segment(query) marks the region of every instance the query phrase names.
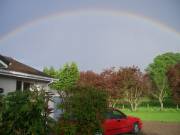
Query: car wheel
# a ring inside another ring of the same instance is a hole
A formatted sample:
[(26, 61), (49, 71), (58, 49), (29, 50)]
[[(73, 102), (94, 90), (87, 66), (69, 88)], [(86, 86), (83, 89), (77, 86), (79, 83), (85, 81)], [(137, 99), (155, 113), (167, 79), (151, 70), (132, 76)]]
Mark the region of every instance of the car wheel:
[(133, 134), (138, 134), (140, 131), (139, 124), (138, 123), (134, 123), (133, 128)]
[(104, 135), (100, 132), (96, 132), (95, 135)]
[(97, 132), (93, 135), (103, 135), (102, 131), (95, 131)]

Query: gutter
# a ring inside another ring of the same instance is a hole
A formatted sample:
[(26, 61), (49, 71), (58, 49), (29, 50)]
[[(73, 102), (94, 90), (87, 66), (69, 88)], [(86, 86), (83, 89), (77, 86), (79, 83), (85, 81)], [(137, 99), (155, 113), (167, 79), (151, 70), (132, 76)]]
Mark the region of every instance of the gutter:
[(41, 76), (30, 74), (19, 72), (13, 71), (9, 71), (2, 69), (0, 69), (0, 75), (11, 76), (12, 77), (16, 77), (28, 79), (36, 80), (48, 82), (53, 83), (51, 82), (58, 81), (58, 79), (56, 79), (48, 77)]

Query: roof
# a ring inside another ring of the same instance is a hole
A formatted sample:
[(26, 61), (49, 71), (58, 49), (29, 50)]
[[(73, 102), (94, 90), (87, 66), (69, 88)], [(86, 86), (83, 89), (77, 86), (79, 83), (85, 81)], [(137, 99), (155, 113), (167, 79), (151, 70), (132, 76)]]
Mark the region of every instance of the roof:
[(39, 76), (44, 77), (51, 78), (51, 77), (44, 73), (36, 69), (31, 67), (16, 60), (10, 57), (5, 56), (1, 55), (0, 56), (0, 60), (4, 62), (6, 65), (7, 63), (7, 68), (3, 68), (3, 70), (8, 71), (13, 71), (27, 74)]

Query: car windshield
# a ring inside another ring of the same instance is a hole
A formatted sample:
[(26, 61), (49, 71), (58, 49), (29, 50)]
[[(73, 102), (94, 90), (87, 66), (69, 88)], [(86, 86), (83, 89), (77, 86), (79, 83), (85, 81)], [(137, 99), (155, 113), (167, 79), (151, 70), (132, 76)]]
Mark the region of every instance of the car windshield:
[(116, 110), (109, 110), (106, 114), (106, 118), (109, 119), (119, 119), (124, 118), (127, 116), (125, 114), (120, 111)]

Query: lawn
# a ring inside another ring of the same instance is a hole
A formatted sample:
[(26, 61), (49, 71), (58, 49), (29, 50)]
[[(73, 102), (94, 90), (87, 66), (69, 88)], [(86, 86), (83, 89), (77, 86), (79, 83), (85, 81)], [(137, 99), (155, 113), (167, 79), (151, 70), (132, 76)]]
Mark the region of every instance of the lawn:
[(163, 110), (164, 111), (160, 111), (159, 108), (148, 108), (150, 109), (144, 108), (140, 108), (138, 111), (134, 112), (131, 111), (127, 109), (121, 110), (123, 112), (128, 115), (135, 116), (140, 118), (144, 121), (155, 121), (170, 122), (180, 122), (180, 110), (172, 109), (171, 108)]

